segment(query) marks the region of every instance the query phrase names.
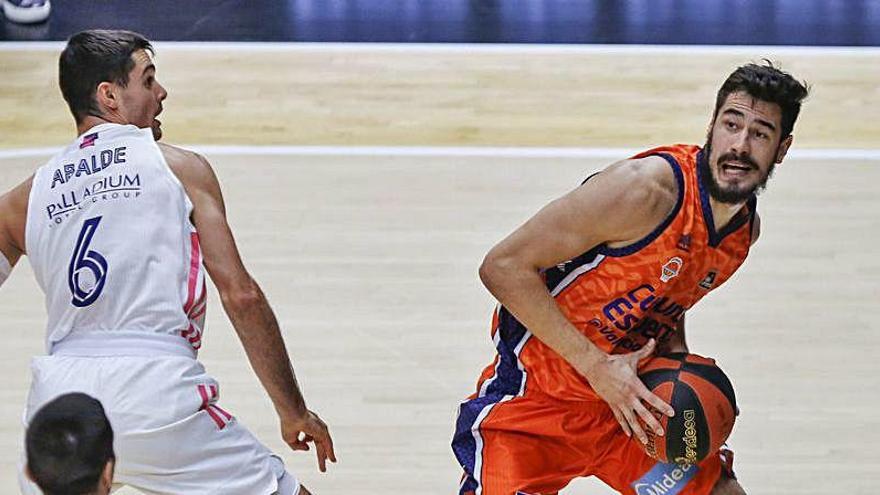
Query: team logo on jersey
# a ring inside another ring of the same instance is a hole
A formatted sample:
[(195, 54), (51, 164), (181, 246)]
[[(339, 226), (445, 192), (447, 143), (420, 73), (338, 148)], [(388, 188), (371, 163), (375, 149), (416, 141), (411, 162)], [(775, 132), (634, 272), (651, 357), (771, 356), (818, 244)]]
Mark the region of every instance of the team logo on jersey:
[(98, 133), (93, 133), (83, 137), (83, 139), (79, 147), (81, 149), (88, 147), (93, 146), (98, 137)]
[(699, 470), (698, 466), (693, 464), (671, 464), (657, 463), (654, 467), (639, 479), (632, 483), (632, 486), (637, 495), (677, 495), (684, 489), (690, 479), (694, 477)]
[(691, 234), (684, 234), (680, 236), (680, 237), (677, 243), (678, 248), (688, 252), (690, 251), (691, 243)]
[(674, 257), (670, 259), (663, 265), (660, 278), (662, 282), (666, 283), (667, 282), (678, 275), (683, 265), (682, 259), (678, 257)]
[(718, 273), (714, 270), (709, 271), (699, 284), (700, 287), (707, 290), (711, 289), (714, 285), (717, 274)]

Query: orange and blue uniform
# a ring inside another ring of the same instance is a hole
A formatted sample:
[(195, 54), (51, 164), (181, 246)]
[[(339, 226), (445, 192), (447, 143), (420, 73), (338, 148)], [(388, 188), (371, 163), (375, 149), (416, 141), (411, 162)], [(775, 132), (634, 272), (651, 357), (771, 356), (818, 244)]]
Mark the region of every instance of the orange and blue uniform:
[[(494, 313), (492, 335), (498, 354), (482, 373), (475, 393), (460, 405), (452, 447), (465, 472), (460, 489), (460, 494), (497, 495), (556, 493), (576, 477), (595, 476), (626, 495), (649, 493), (708, 495), (720, 475), (723, 461), (720, 454), (691, 467), (660, 464), (646, 454), (637, 439), (626, 437), (606, 403), (594, 393), (587, 380), (561, 357), (530, 333), (503, 305)], [(652, 149), (635, 156), (639, 158), (655, 155), (665, 159), (674, 172), (679, 194), (674, 209), (654, 231), (634, 244), (616, 249), (602, 244), (577, 257), (542, 272), (547, 288), (569, 321), (604, 352), (614, 354), (637, 351), (652, 338), (662, 343), (671, 337), (684, 313), (712, 289), (724, 283), (740, 266), (749, 252), (756, 201), (754, 197), (721, 231), (715, 229), (707, 191), (700, 179), (699, 160), (707, 160), (698, 146), (677, 145)]]

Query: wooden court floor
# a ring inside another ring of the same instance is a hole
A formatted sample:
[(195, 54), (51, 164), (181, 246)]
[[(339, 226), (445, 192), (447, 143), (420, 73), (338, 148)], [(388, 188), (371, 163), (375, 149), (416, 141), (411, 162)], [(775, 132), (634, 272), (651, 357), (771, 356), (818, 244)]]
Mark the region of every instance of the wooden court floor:
[[(279, 317), (309, 404), (330, 423), (341, 461), (322, 476), (308, 453), (289, 453), (281, 444), (272, 408), (253, 375), (213, 292), (202, 359), (222, 385), (222, 403), (274, 450), (314, 492), (324, 494), (453, 494), (460, 474), (448, 446), (457, 402), (472, 391), (478, 372), (494, 355), (487, 330), (493, 302), (475, 275), (484, 252), (549, 200), (564, 193), (609, 160), (585, 158), (351, 155), (341, 148), (337, 156), (208, 154), (225, 188), (231, 222), (247, 264), (267, 293)], [(674, 54), (626, 54), (628, 72), (612, 57), (561, 52), (538, 59), (516, 53), (418, 53), (196, 53), (170, 50), (159, 62), (172, 95), (164, 115), (167, 141), (210, 144), (270, 144), (620, 146), (639, 148), (674, 141), (702, 141), (714, 87), (738, 60), (758, 58), (747, 54), (686, 57)], [(880, 478), (878, 399), (878, 256), (880, 159), (792, 158), (780, 167), (760, 201), (763, 236), (738, 274), (689, 313), (689, 340), (693, 351), (715, 357), (734, 381), (742, 412), (732, 438), (738, 474), (749, 494), (874, 494)], [(782, 61), (814, 82), (815, 94), (805, 108), (797, 144), (807, 148), (874, 148), (877, 130), (869, 97), (878, 94), (877, 56), (808, 54)], [(6, 333), (0, 428), (0, 493), (16, 493), (15, 474), (30, 356), (41, 353), (45, 319), (41, 296), (25, 260), (0, 291), (0, 320)], [(34, 84), (51, 54), (0, 51), (0, 63), (11, 82), (0, 91), (2, 149), (62, 144), (72, 133), (50, 83)], [(28, 176), (43, 157), (0, 157), (0, 190)], [(563, 494), (588, 495), (612, 493), (592, 480), (577, 480)], [(193, 64), (222, 67), (210, 85), (185, 69)], [(407, 72), (406, 66), (447, 67), (448, 84), (437, 83), (428, 69)], [(243, 85), (228, 81), (253, 73), (259, 64), (266, 75)], [(638, 69), (690, 65), (687, 75)], [(309, 60), (326, 75), (291, 68)], [(296, 89), (310, 73), (314, 78), (309, 95)], [(341, 68), (349, 63), (373, 65), (375, 72)], [(392, 80), (394, 63), (405, 68), (397, 87)], [(591, 107), (578, 88), (599, 96)], [(455, 138), (460, 125), (475, 131)], [(535, 80), (546, 69), (547, 83)]]

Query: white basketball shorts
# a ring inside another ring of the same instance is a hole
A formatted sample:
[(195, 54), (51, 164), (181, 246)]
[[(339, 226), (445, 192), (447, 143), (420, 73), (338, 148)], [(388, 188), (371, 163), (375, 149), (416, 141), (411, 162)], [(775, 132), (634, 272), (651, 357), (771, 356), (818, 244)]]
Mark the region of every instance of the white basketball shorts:
[[(190, 357), (166, 355), (156, 356), (85, 356), (56, 355), (35, 357), (31, 364), (33, 377), (24, 417), (25, 425), (41, 406), (59, 395), (70, 392), (83, 392), (101, 400), (114, 431), (114, 447), (117, 459), (114, 484), (129, 485), (147, 494), (166, 495), (267, 495), (285, 491), (282, 495), (297, 495), (300, 486), (292, 475), (286, 473), (281, 459), (274, 455), (228, 412), (218, 404), (219, 386), (198, 361)], [(22, 494), (40, 493), (20, 475)]]

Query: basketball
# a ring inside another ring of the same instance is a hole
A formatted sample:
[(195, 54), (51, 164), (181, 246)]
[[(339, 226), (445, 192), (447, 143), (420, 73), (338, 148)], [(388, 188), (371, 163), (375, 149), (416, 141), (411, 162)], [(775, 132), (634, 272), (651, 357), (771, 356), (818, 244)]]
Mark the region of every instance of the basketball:
[(658, 437), (647, 427), (648, 441), (645, 448), (648, 455), (663, 462), (673, 462), (681, 464), (691, 464), (699, 462), (719, 449), (731, 433), (737, 412), (735, 395), (731, 382), (712, 359), (693, 354), (678, 353), (650, 359), (639, 371), (640, 378), (651, 391), (675, 409), (675, 417), (656, 414), (665, 432), (665, 436)]

